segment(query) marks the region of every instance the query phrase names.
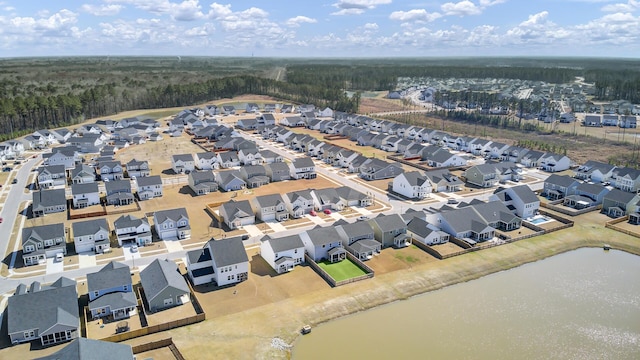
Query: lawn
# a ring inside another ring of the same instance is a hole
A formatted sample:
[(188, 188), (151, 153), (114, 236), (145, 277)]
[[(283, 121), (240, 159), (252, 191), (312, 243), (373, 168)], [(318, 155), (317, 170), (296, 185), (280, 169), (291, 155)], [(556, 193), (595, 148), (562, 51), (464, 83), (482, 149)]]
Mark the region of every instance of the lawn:
[(366, 272), (350, 260), (346, 259), (336, 263), (330, 263), (329, 261), (325, 261), (318, 263), (320, 267), (326, 271), (336, 282), (357, 277), (362, 275), (366, 275)]

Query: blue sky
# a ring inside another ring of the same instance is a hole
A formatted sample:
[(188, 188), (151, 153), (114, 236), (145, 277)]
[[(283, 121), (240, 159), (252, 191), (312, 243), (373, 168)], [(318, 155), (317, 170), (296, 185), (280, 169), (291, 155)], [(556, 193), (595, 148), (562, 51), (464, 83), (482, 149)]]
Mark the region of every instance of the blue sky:
[(68, 0), (62, 1), (0, 0), (0, 57), (90, 55), (164, 55), (333, 57), (457, 56), (561, 56), (640, 57), (640, 0), (326, 0), (236, 0), (232, 2), (201, 0)]

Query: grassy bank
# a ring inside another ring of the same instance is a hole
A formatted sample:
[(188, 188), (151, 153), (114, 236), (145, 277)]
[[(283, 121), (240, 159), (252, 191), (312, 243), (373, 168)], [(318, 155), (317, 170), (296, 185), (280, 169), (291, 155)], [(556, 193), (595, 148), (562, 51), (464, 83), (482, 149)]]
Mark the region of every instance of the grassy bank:
[[(173, 330), (168, 332), (187, 359), (195, 359), (206, 353), (212, 358), (239, 359), (264, 359), (287, 358), (291, 355), (285, 351), (273, 349), (270, 344), (273, 337), (280, 337), (290, 344), (295, 341), (303, 324), (314, 325), (354, 313), (454, 284), (467, 281), (561, 253), (583, 247), (601, 247), (605, 239), (613, 248), (640, 255), (640, 239), (625, 235), (606, 228), (587, 217), (577, 222), (575, 227), (554, 233), (456, 257), (447, 260), (416, 265), (411, 271), (398, 271), (376, 276), (372, 279), (337, 288), (321, 290), (252, 308), (239, 313), (217, 317), (195, 325)], [(153, 340), (146, 337), (132, 340), (132, 344)]]

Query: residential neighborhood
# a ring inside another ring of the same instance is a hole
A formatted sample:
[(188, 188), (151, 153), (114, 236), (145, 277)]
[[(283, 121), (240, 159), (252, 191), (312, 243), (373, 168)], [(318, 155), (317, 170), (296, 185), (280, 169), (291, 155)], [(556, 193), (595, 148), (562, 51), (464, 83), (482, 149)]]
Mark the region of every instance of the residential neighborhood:
[[(62, 132), (67, 140), (60, 142), (52, 130), (41, 130), (24, 138), (41, 144), (21, 151), (25, 161), (10, 171), (20, 186), (0, 189), (21, 210), (9, 218), (6, 205), (1, 216), (18, 227), (18, 234), (6, 241), (7, 277), (21, 282), (11, 288), (6, 305), (9, 342), (16, 345), (34, 342), (43, 347), (66, 343), (59, 351), (77, 351), (85, 341), (126, 339), (206, 320), (204, 315), (223, 297), (244, 296), (249, 282), (259, 290), (289, 278), (330, 287), (346, 286), (391, 271), (390, 261), (418, 255), (436, 261), (573, 227), (575, 218), (592, 212), (628, 231), (640, 233), (640, 170), (593, 161), (578, 164), (563, 153), (537, 150), (480, 137), (463, 136), (433, 129), (325, 109), (277, 104), (249, 103), (245, 106), (187, 109), (156, 124), (137, 118), (106, 120)], [(336, 269), (350, 268), (356, 275), (342, 280)]]

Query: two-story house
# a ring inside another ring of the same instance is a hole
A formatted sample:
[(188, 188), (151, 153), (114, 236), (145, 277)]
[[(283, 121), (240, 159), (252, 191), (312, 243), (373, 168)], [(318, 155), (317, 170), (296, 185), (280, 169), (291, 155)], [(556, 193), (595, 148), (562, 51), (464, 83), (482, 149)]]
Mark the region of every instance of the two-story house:
[(219, 167), (217, 154), (213, 152), (201, 152), (195, 154), (195, 158), (196, 168), (203, 170), (209, 170), (218, 169)]
[(22, 244), (23, 262), (25, 266), (44, 264), (47, 258), (55, 258), (56, 254), (61, 253), (66, 256), (66, 236), (64, 224), (60, 223), (44, 225), (30, 227), (26, 227), (22, 229)]
[(153, 176), (148, 176), (136, 178), (138, 199), (142, 200), (146, 200), (163, 196), (163, 183), (161, 178), (158, 174)]
[(310, 157), (301, 157), (295, 159), (291, 164), (291, 175), (293, 179), (312, 179), (316, 178), (317, 174), (316, 175), (315, 165), (313, 161)]
[(65, 165), (61, 164), (62, 165), (54, 165), (44, 166), (39, 168), (37, 178), (37, 184), (39, 189), (48, 189), (55, 186), (64, 186), (66, 183), (66, 172)]
[(76, 222), (72, 224), (73, 237), (76, 253), (93, 252), (97, 254), (105, 253), (110, 251), (109, 226), (106, 219), (102, 218)]
[(367, 221), (374, 231), (374, 237), (382, 246), (382, 248), (392, 247), (401, 248), (410, 245), (410, 237), (407, 236), (407, 226), (400, 215), (396, 214), (387, 215), (381, 214)]
[(272, 182), (282, 181), (291, 179), (291, 171), (289, 167), (286, 163), (282, 162), (272, 162), (274, 163), (269, 163), (265, 165), (265, 170), (267, 175), (270, 179), (271, 183)]
[(140, 246), (144, 246), (152, 243), (152, 239), (151, 228), (147, 219), (148, 218), (138, 218), (132, 215), (126, 214), (128, 215), (123, 215), (114, 221), (114, 229), (119, 246), (124, 246), (122, 245), (132, 243)]
[(113, 161), (104, 162), (99, 164), (98, 168), (102, 181), (106, 181), (121, 180), (124, 178), (124, 170), (123, 166), (119, 162)]
[(180, 239), (185, 239), (190, 238), (191, 231), (188, 213), (185, 208), (177, 208), (175, 209), (156, 211), (153, 215), (155, 230), (161, 240)]
[(341, 261), (346, 258), (346, 251), (343, 246), (340, 236), (335, 227), (331, 226), (322, 227), (318, 225), (312, 229), (300, 233), (300, 237), (304, 245), (306, 252), (313, 261), (318, 262), (326, 260), (332, 263)]
[(392, 191), (408, 199), (412, 199), (421, 200), (429, 196), (432, 191), (432, 187), (430, 182), (427, 177), (422, 174), (418, 171), (411, 171), (402, 173), (395, 177), (392, 182)]
[(71, 183), (74, 184), (82, 184), (91, 183), (95, 182), (96, 178), (96, 174), (94, 168), (90, 166), (82, 164), (83, 165), (78, 165), (73, 169), (72, 169), (70, 173)]
[(162, 260), (157, 259), (152, 262), (140, 272), (140, 283), (144, 292), (145, 305), (152, 313), (163, 310), (190, 302), (190, 290), (185, 278), (181, 275), (175, 262), (167, 259)]
[(281, 221), (285, 221), (289, 219), (289, 212), (286, 203), (281, 194), (268, 194), (254, 197), (251, 201), (252, 209), (259, 219), (264, 222), (274, 220)]
[(219, 286), (223, 286), (238, 283), (248, 279), (249, 267), (249, 260), (241, 237), (230, 237), (218, 240), (212, 239), (206, 243), (202, 249), (187, 252), (187, 271), (195, 286), (213, 282)]
[(195, 169), (195, 162), (193, 158), (192, 154), (180, 154), (176, 155), (172, 155), (172, 168), (175, 174), (179, 174), (188, 173)]
[(411, 238), (413, 242), (417, 241), (427, 245), (436, 245), (445, 243), (449, 241), (449, 234), (439, 229), (434, 225), (419, 217), (413, 217), (407, 224), (407, 233)]
[(287, 206), (287, 210), (289, 211), (291, 217), (295, 218), (299, 218), (309, 213), (317, 207), (317, 200), (311, 190), (301, 190), (297, 191), (286, 193), (284, 198), (286, 202)]
[(241, 178), (241, 173), (237, 170), (231, 170), (227, 171), (221, 171), (216, 173), (216, 181), (221, 189), (226, 192), (233, 191), (237, 191), (246, 188), (247, 186), (246, 182)]
[(67, 210), (67, 203), (65, 189), (52, 189), (48, 190), (33, 191), (32, 195), (32, 209), (34, 217), (38, 217), (57, 212), (63, 212)]
[(569, 194), (570, 189), (571, 189), (579, 184), (579, 182), (573, 178), (567, 175), (563, 175), (551, 174), (544, 182), (542, 194), (551, 200), (558, 200), (563, 198)]
[(138, 178), (143, 177), (150, 176), (150, 169), (148, 161), (144, 160), (137, 160), (134, 158), (125, 164), (127, 172), (127, 176), (130, 178)]
[(334, 224), (344, 246), (346, 250), (362, 261), (368, 260), (381, 252), (381, 243), (375, 240), (374, 230), (368, 222), (364, 221), (357, 221), (353, 223), (348, 223), (342, 220), (339, 220)]
[(71, 187), (73, 209), (79, 209), (95, 205), (100, 204), (100, 199), (99, 188), (97, 183), (81, 183), (77, 184), (73, 184)]
[(218, 189), (218, 184), (216, 181), (213, 171), (209, 170), (202, 171), (194, 171), (188, 174), (188, 185), (193, 192), (196, 196), (205, 195), (215, 191)]
[(260, 247), (260, 254), (263, 259), (279, 274), (285, 273), (293, 270), (298, 265), (304, 263), (304, 256), (305, 250), (304, 245), (298, 234), (288, 236), (273, 238), (268, 235), (264, 236), (261, 240)]
[(96, 272), (87, 274), (87, 284), (89, 300), (89, 308), (92, 319), (105, 318), (112, 321), (127, 318), (136, 313), (137, 300), (133, 290), (129, 266), (123, 263), (112, 261)]
[(116, 180), (105, 182), (106, 200), (107, 205), (114, 205), (123, 206), (128, 205), (134, 202), (134, 196), (132, 191), (131, 182), (128, 180)]
[(251, 207), (249, 200), (234, 201), (233, 199), (224, 203), (220, 207), (219, 213), (226, 225), (233, 230), (243, 226), (250, 225), (255, 223), (255, 215)]
[(497, 189), (489, 198), (490, 201), (498, 200), (502, 202), (516, 214), (521, 218), (526, 219), (533, 217), (538, 211), (540, 204), (540, 202), (538, 198), (528, 185), (518, 185), (513, 187)]

